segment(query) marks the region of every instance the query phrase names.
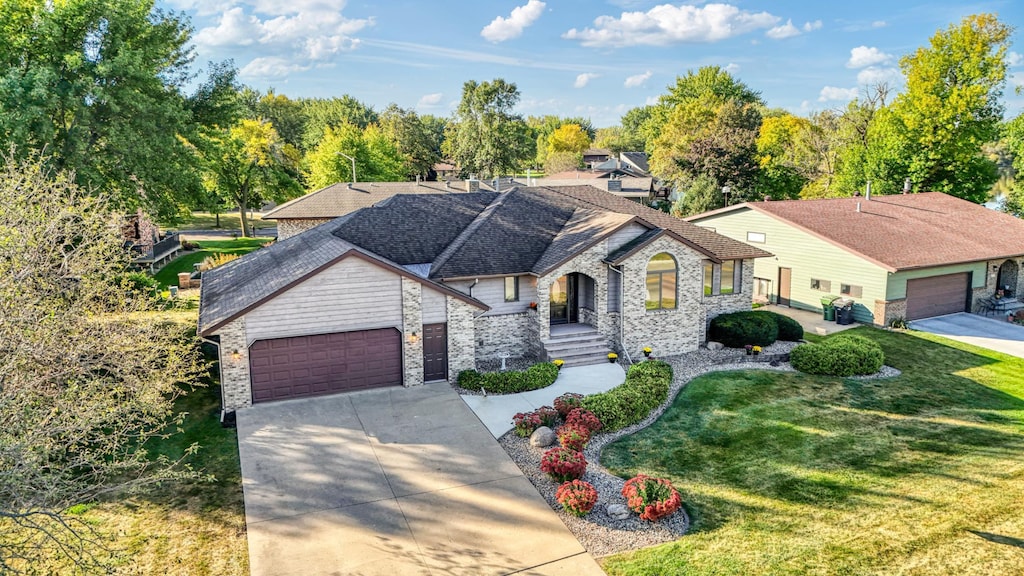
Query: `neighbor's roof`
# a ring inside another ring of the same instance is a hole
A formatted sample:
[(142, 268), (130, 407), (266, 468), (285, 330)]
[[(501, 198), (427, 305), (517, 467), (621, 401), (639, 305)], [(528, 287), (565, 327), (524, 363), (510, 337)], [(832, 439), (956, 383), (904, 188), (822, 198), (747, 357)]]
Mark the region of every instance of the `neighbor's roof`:
[(485, 308), (483, 304), (440, 284), (447, 279), (528, 274), (542, 276), (632, 221), (677, 239), (713, 260), (765, 257), (771, 254), (591, 186), (563, 187), (515, 187), (503, 193), (489, 192), (443, 195), (397, 195), (385, 201), (331, 221), (243, 257), (227, 265), (204, 273), (201, 294), (200, 330), (204, 335), (343, 257), (354, 255), (369, 259)]
[[(422, 181), (418, 182), (377, 182), (337, 183), (312, 192), (276, 207), (263, 215), (263, 219), (314, 219), (335, 218), (378, 203), (393, 196), (403, 194), (458, 194), (467, 192), (466, 181), (441, 182), (437, 181)], [(480, 190), (491, 190), (488, 183), (480, 181)]]
[(643, 171), (648, 172), (649, 168), (648, 159), (646, 153), (642, 152), (622, 152), (621, 157), (625, 159)]
[(1024, 220), (939, 192), (915, 194), (843, 198), (745, 203), (690, 217), (689, 221), (698, 222), (710, 216), (746, 209), (751, 209), (774, 217), (871, 261), (892, 272), (903, 270), (1006, 258), (1024, 255)]
[[(608, 191), (608, 183), (613, 180), (591, 173), (580, 172), (583, 177), (578, 178), (571, 176), (565, 178), (557, 177), (532, 179), (529, 183), (535, 186), (552, 187), (589, 185)], [(622, 177), (614, 180), (621, 183), (621, 190), (611, 192), (615, 194), (630, 196), (646, 196), (650, 194), (653, 184), (653, 178)]]

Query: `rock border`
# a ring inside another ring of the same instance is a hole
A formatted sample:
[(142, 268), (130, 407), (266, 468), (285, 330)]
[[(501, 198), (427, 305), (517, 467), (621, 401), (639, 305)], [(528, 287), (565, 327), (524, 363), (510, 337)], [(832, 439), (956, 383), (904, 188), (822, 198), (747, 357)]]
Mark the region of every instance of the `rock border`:
[[(559, 484), (540, 471), (540, 457), (549, 447), (532, 447), (528, 438), (521, 438), (512, 430), (501, 436), (498, 442), (587, 551), (594, 556), (601, 557), (673, 541), (686, 534), (691, 524), (685, 506), (671, 516), (656, 522), (643, 521), (634, 513), (624, 520), (612, 518), (607, 511), (607, 505), (626, 504), (621, 492), (626, 480), (612, 474), (599, 463), (603, 447), (614, 441), (650, 426), (671, 406), (680, 391), (693, 379), (711, 372), (752, 369), (797, 372), (786, 362), (780, 362), (777, 358), (790, 352), (799, 342), (778, 342), (766, 348), (761, 361), (748, 360), (743, 350), (710, 350), (703, 348), (695, 352), (660, 359), (672, 365), (673, 375), (667, 399), (639, 423), (610, 433), (597, 433), (583, 450), (589, 466), (581, 479), (594, 485), (599, 494), (598, 502), (589, 514), (581, 518), (565, 513), (554, 497)], [(853, 377), (860, 380), (896, 377), (902, 373), (896, 369), (885, 365), (874, 375)]]

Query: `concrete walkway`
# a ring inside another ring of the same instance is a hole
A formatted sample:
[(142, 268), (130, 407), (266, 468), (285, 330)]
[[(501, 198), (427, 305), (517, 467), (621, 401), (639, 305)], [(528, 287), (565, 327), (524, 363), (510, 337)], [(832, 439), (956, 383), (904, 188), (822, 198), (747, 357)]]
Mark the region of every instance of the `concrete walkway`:
[(823, 336), (832, 334), (861, 326), (857, 321), (846, 325), (840, 325), (833, 321), (827, 321), (823, 319), (823, 313), (819, 311), (812, 311), (788, 307), (773, 305), (769, 305), (757, 309), (759, 310), (770, 311), (784, 315), (798, 321), (804, 329), (805, 333), (815, 334)]
[(1009, 322), (967, 313), (959, 313), (914, 321), (908, 326), (912, 329), (944, 336), (951, 339), (1019, 357), (1024, 358), (1024, 327)]
[(615, 387), (624, 382), (626, 374), (621, 366), (614, 362), (584, 366), (563, 368), (554, 384), (546, 388), (517, 394), (480, 396), (472, 395), (465, 395), (461, 397), (496, 439), (513, 428), (512, 419), (516, 413), (531, 411), (545, 405), (551, 406), (555, 398), (567, 392), (574, 392), (586, 395), (603, 392)]
[(408, 388), (395, 388), (265, 404), (238, 411), (237, 420), (251, 572), (253, 576), (304, 575), (465, 575), (510, 574), (599, 576), (602, 571), (448, 383)]

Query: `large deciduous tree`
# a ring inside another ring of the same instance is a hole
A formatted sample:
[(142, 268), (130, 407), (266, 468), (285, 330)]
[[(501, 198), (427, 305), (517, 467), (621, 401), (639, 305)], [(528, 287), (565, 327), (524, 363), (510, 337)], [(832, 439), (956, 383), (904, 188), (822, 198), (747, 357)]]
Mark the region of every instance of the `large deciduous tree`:
[(327, 128), (337, 129), (344, 124), (352, 124), (361, 129), (365, 129), (369, 125), (378, 121), (378, 115), (372, 108), (348, 95), (327, 99), (313, 98), (301, 100), (305, 121), (302, 149), (308, 152), (318, 146), (321, 140), (325, 136)]
[(513, 172), (535, 156), (536, 144), (526, 123), (520, 115), (514, 114), (513, 109), (521, 97), (515, 84), (506, 82), (502, 79), (496, 79), (490, 82), (469, 81), (464, 84), (462, 98), (452, 120), (447, 126), (443, 150), (446, 156), (455, 161), (463, 173), (492, 177)]
[[(335, 128), (328, 128), (318, 146), (306, 156), (307, 181), (311, 187), (320, 188), (339, 182), (399, 181), (404, 179), (406, 174), (405, 159), (394, 144), (378, 126), (372, 124), (364, 130), (353, 124), (343, 124)], [(355, 159), (356, 174), (352, 175), (352, 162), (351, 158)]]
[(426, 125), (414, 111), (400, 108), (395, 104), (390, 104), (380, 115), (379, 121), (381, 129), (403, 158), (404, 178), (412, 178), (418, 176), (426, 178), (440, 159), (440, 141), (436, 132)]
[(153, 312), (159, 304), (151, 292), (133, 287), (128, 275), (129, 253), (124, 249), (119, 210), (76, 185), (71, 174), (51, 172), (38, 159), (19, 163), (9, 159), (0, 170), (0, 358), (0, 573), (41, 573), (56, 556), (77, 565), (81, 573), (107, 573), (110, 551), (103, 548), (104, 535), (69, 512), (67, 508), (158, 481), (195, 475), (145, 451), (147, 439), (164, 432), (178, 417), (172, 413), (173, 400), (196, 382), (201, 369), (194, 320), (183, 323)]

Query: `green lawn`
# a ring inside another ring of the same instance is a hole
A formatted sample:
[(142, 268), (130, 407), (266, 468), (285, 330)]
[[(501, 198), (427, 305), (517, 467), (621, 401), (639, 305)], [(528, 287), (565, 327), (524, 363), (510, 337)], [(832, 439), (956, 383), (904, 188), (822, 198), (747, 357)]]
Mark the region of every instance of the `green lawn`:
[(601, 462), (624, 478), (639, 472), (669, 477), (680, 490), (695, 524), (691, 533), (675, 542), (605, 559), (604, 567), (611, 575), (772, 574), (1024, 574), (1024, 360), (921, 333), (897, 333), (859, 327), (855, 332), (878, 341), (886, 352), (887, 363), (904, 372), (896, 379), (865, 381), (760, 371), (713, 373), (694, 380), (679, 395), (670, 409), (651, 427), (606, 447)]
[[(206, 212), (193, 212), (190, 219), (177, 222), (160, 222), (159, 225), (162, 229), (181, 230), (241, 230), (240, 218), (237, 212), (219, 215), (219, 227), (217, 216)], [(258, 213), (249, 221), (257, 229), (275, 228), (277, 224), (275, 220), (263, 221)]]
[(164, 288), (178, 283), (177, 275), (181, 272), (192, 272), (194, 264), (202, 262), (206, 258), (217, 253), (245, 254), (254, 251), (271, 240), (265, 238), (237, 238), (239, 239), (223, 240), (199, 241), (200, 250), (182, 256), (170, 262), (155, 274), (155, 278)]

